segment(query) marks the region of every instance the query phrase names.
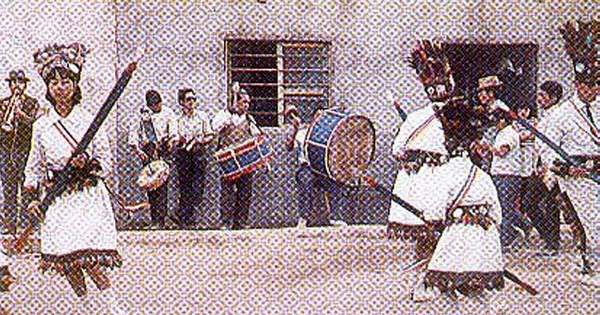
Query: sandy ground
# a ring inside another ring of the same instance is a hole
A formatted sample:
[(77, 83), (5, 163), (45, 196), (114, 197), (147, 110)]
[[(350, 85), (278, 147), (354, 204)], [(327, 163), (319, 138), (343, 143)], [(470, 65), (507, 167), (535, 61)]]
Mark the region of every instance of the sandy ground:
[(71, 292), (65, 280), (57, 276), (43, 275), (36, 270), (37, 260), (31, 255), (18, 257), (13, 260), (10, 270), (21, 280), (12, 286), (11, 292), (0, 295), (2, 306), (8, 314), (107, 314), (106, 306), (118, 298), (118, 304), (130, 314), (511, 314), (600, 314), (598, 300), (600, 289), (580, 285), (578, 281), (579, 260), (569, 247), (558, 258), (546, 259), (534, 257), (533, 249), (522, 249), (507, 256), (507, 268), (542, 292), (533, 297), (509, 281), (502, 293), (489, 293), (483, 298), (460, 297), (457, 301), (444, 296), (428, 303), (413, 303), (408, 295), (421, 270), (401, 274), (402, 269), (413, 262), (410, 244), (385, 239), (385, 228), (381, 226), (355, 226), (345, 228), (252, 230), (242, 231), (151, 231), (119, 232), (119, 247), (125, 262), (123, 268), (112, 272), (113, 293), (101, 294), (88, 282), (90, 293), (88, 299), (80, 300)]

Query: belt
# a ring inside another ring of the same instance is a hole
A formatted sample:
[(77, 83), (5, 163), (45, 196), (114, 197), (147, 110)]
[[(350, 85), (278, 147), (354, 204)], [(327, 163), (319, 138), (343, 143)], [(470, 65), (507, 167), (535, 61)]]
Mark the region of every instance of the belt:
[(418, 171), (423, 165), (434, 166), (439, 166), (444, 164), (448, 161), (448, 157), (440, 153), (436, 153), (427, 151), (417, 150), (409, 150), (405, 152), (405, 154), (400, 162), (403, 169), (414, 171), (418, 172)]
[(470, 225), (477, 225), (481, 226), (486, 230), (494, 223), (492, 218), (489, 215), (490, 206), (487, 204), (482, 204), (480, 205), (465, 205), (456, 207), (448, 216), (448, 225), (460, 223)]

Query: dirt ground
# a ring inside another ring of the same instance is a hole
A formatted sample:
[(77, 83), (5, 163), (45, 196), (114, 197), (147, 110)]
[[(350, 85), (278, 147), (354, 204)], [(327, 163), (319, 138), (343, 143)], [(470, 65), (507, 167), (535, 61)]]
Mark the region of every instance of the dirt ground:
[(410, 290), (422, 270), (401, 274), (401, 270), (413, 262), (410, 243), (387, 240), (384, 226), (352, 226), (344, 228), (287, 229), (231, 231), (151, 231), (119, 232), (119, 249), (124, 259), (124, 268), (111, 272), (114, 292), (102, 295), (88, 282), (90, 294), (87, 300), (79, 300), (70, 290), (65, 280), (57, 276), (43, 275), (36, 270), (37, 258), (31, 255), (16, 257), (11, 264), (11, 270), (19, 279), (10, 292), (0, 295), (2, 306), (7, 314), (105, 314), (107, 305), (118, 299), (118, 304), (130, 314), (511, 314), (599, 314), (599, 289), (581, 285), (578, 281), (579, 259), (570, 246), (557, 258), (534, 258), (534, 249), (524, 248), (506, 256), (507, 268), (540, 290), (540, 295), (532, 296), (509, 281), (501, 293), (489, 293), (483, 298), (459, 297), (457, 301), (444, 296), (427, 303), (414, 303), (409, 299)]

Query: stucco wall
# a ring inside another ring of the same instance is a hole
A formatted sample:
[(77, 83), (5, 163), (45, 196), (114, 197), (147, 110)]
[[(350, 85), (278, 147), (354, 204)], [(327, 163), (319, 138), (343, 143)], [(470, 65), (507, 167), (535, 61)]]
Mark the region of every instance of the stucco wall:
[[(0, 32), (0, 75), (6, 75), (11, 68), (24, 68), (31, 79), (29, 93), (43, 100), (44, 85), (33, 69), (32, 52), (44, 45), (54, 42), (83, 41), (93, 50), (86, 64), (81, 85), (87, 102), (83, 105), (92, 110), (97, 109), (114, 83), (118, 72), (133, 60), (137, 49), (144, 46), (146, 54), (126, 91), (107, 124), (113, 135), (117, 160), (114, 182), (122, 199), (128, 203), (141, 200), (143, 196), (134, 183), (140, 164), (126, 148), (126, 135), (147, 89), (154, 88), (161, 92), (167, 106), (176, 109), (176, 90), (189, 85), (198, 92), (200, 106), (212, 115), (225, 106), (226, 99), (225, 38), (327, 40), (333, 43), (332, 106), (344, 104), (372, 119), (377, 131), (377, 156), (369, 171), (391, 188), (395, 174), (389, 152), (394, 135), (401, 122), (392, 105), (391, 98), (398, 100), (407, 112), (422, 105), (427, 100), (414, 74), (404, 61), (415, 39), (437, 37), (450, 42), (481, 43), (535, 43), (539, 45), (538, 80), (557, 79), (571, 89), (570, 68), (557, 30), (559, 25), (570, 18), (598, 16), (599, 10), (596, 1), (532, 1), (356, 1), (268, 0), (264, 5), (253, 0), (161, 1), (35, 1), (3, 1), (0, 10), (0, 28), (7, 31)], [(251, 223), (256, 226), (276, 226), (294, 223), (295, 210), (293, 173), (296, 166), (292, 156), (283, 151), (283, 136), (288, 127), (266, 129), (277, 155), (271, 173), (257, 176)], [(370, 191), (354, 189), (352, 215), (357, 222), (385, 222), (389, 201)], [(215, 224), (218, 218), (218, 167), (214, 164), (209, 167), (208, 185), (200, 221), (208, 227)], [(170, 206), (175, 207), (175, 197)]]

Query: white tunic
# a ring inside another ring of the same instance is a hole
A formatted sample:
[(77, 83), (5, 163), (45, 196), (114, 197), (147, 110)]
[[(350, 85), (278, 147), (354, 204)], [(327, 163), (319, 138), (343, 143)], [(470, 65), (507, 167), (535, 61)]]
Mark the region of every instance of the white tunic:
[[(570, 155), (589, 156), (600, 156), (600, 132), (597, 127), (600, 123), (600, 102), (598, 98), (590, 104), (595, 127), (587, 117), (585, 105), (577, 95), (573, 95), (554, 110), (545, 123), (543, 132), (546, 136)], [(565, 189), (571, 200), (583, 224), (588, 240), (590, 257), (598, 257), (600, 250), (600, 216), (598, 210), (600, 206), (600, 184), (586, 178), (574, 178), (568, 176), (559, 180), (560, 187)], [(553, 161), (560, 157), (548, 145), (540, 145), (540, 153), (543, 163), (548, 166), (552, 166)], [(596, 266), (596, 269), (600, 262)]]
[[(502, 219), (502, 213), (495, 187), (490, 176), (477, 167), (473, 182), (462, 199), (457, 204), (458, 206), (479, 205), (489, 205), (488, 215), (496, 222), (486, 230), (481, 225), (459, 223), (448, 226), (442, 233), (432, 257), (428, 265), (428, 270), (457, 273), (468, 272), (490, 272), (503, 271), (504, 263), (500, 242), (499, 225)], [(468, 157), (454, 157), (446, 164), (439, 167), (439, 173), (441, 177), (432, 188), (444, 199), (443, 207), (439, 210), (445, 212), (452, 204), (467, 180), (472, 163)]]
[[(82, 191), (77, 191), (57, 197), (48, 209), (41, 230), (41, 250), (43, 254), (56, 255), (65, 255), (81, 250), (115, 250), (117, 243), (117, 235), (114, 216), (108, 192), (102, 180), (98, 180), (98, 186), (86, 188)], [(57, 121), (61, 121), (64, 126), (79, 143), (93, 119), (92, 115), (82, 110), (78, 104), (66, 118), (61, 117), (53, 111), (39, 119), (33, 126), (32, 148), (30, 153), (25, 171), (25, 186), (39, 186), (45, 180), (49, 170), (62, 170), (74, 150), (73, 143), (65, 139), (55, 126)], [(99, 160), (103, 170), (100, 177), (105, 178), (110, 172), (112, 165), (112, 159), (107, 134), (100, 129), (86, 151), (90, 157)]]
[[(410, 113), (402, 125), (394, 141), (393, 150), (394, 156), (399, 155), (409, 150), (418, 150), (436, 153), (444, 155), (448, 154), (447, 150), (444, 145), (445, 138), (443, 128), (433, 109), (433, 104)], [(436, 174), (437, 167), (432, 167), (427, 165), (423, 165), (418, 173), (409, 175), (406, 171), (400, 170), (397, 175), (393, 191), (396, 195), (403, 199), (418, 209), (427, 213), (429, 209), (435, 209), (435, 195), (431, 190), (431, 184), (439, 177)], [(389, 215), (388, 222), (411, 226), (418, 225), (425, 225), (423, 221), (395, 202), (392, 202)], [(443, 104), (438, 104), (441, 108)]]

